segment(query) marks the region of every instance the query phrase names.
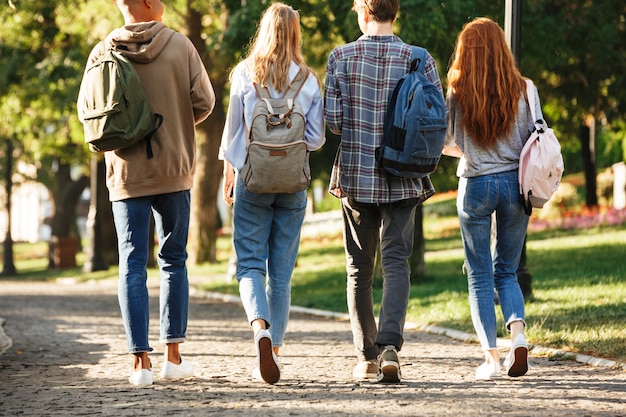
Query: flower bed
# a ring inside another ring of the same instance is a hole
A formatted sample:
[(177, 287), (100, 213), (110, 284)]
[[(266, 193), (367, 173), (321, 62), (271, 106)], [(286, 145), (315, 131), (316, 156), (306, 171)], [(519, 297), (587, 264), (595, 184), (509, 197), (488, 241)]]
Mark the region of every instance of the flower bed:
[(548, 219), (544, 219), (533, 216), (529, 224), (529, 230), (534, 231), (540, 231), (554, 229), (563, 229), (567, 230), (574, 229), (583, 229), (602, 226), (606, 226), (621, 225), (626, 223), (626, 208), (620, 209), (601, 207), (594, 209), (585, 209), (578, 212), (565, 212), (559, 217)]

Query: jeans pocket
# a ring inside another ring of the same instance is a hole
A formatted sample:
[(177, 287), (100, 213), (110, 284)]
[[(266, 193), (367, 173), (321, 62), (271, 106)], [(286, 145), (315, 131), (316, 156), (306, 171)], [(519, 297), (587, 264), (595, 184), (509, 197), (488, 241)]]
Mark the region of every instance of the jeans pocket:
[(489, 207), (490, 183), (486, 178), (478, 177), (474, 178), (468, 178), (464, 183), (464, 190), (460, 190), (458, 205), (466, 212), (470, 212), (475, 215), (485, 215), (490, 213)]

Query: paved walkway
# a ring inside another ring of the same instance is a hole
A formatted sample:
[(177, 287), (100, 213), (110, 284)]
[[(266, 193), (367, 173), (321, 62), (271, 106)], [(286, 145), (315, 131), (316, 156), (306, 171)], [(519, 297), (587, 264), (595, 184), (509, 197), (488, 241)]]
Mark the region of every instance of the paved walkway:
[[(165, 382), (158, 379), (149, 388), (134, 388), (126, 382), (131, 361), (128, 355), (117, 303), (115, 282), (109, 281), (83, 284), (27, 283), (0, 281), (0, 317), (5, 319), (4, 329), (14, 343), (0, 358), (0, 416), (201, 416), (363, 416), (626, 416), (626, 372), (616, 369), (586, 365), (573, 361), (552, 361), (539, 357), (531, 357), (532, 367), (526, 377), (478, 383), (473, 380), (473, 372), (482, 360), (479, 346), (444, 336), (415, 330), (407, 330), (405, 345), (401, 353), (403, 380), (399, 385), (354, 382), (350, 376), (354, 362), (349, 324), (344, 320), (292, 313), (286, 343), (281, 351), (282, 379), (276, 386), (270, 386), (253, 380), (250, 375), (255, 361), (251, 330), (246, 325), (242, 307), (238, 304), (196, 296), (192, 297), (187, 343), (182, 346), (183, 356), (197, 366), (196, 378), (180, 382)], [(152, 322), (151, 335), (157, 337), (157, 287), (151, 287)], [(155, 344), (153, 363), (158, 373), (162, 361), (162, 347)]]

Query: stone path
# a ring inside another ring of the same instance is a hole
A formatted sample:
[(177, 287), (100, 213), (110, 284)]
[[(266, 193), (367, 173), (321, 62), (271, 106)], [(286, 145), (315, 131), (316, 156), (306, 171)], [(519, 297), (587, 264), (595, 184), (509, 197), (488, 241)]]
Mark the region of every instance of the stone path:
[[(126, 382), (132, 360), (126, 353), (126, 344), (117, 303), (115, 281), (67, 284), (0, 281), (0, 317), (5, 319), (4, 329), (14, 343), (0, 358), (0, 416), (207, 416), (323, 416), (626, 416), (626, 371), (585, 365), (572, 361), (553, 361), (539, 357), (531, 357), (532, 367), (526, 377), (478, 383), (472, 377), (482, 358), (478, 345), (427, 332), (408, 330), (401, 354), (403, 381), (396, 385), (354, 382), (350, 376), (354, 362), (349, 324), (344, 320), (292, 313), (285, 345), (281, 351), (282, 379), (275, 387), (252, 380), (251, 371), (255, 363), (252, 333), (246, 324), (242, 307), (238, 304), (194, 296), (191, 304), (187, 343), (181, 346), (184, 357), (197, 366), (196, 378), (179, 382), (167, 382), (156, 379), (154, 386), (136, 389)], [(157, 287), (151, 286), (152, 332), (155, 350), (152, 359), (157, 374), (162, 361), (162, 347), (157, 344)]]

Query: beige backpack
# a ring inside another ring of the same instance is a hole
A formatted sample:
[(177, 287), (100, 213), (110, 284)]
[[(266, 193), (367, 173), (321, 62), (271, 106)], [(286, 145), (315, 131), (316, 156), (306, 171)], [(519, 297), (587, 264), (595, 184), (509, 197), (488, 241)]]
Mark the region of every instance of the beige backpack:
[(247, 190), (254, 193), (291, 193), (307, 189), (310, 182), (309, 152), (305, 142), (306, 121), (302, 108), (295, 99), (308, 77), (308, 71), (300, 70), (281, 98), (271, 98), (269, 90), (255, 83), (255, 87), (259, 100), (255, 105), (249, 136), (248, 153), (241, 174)]

